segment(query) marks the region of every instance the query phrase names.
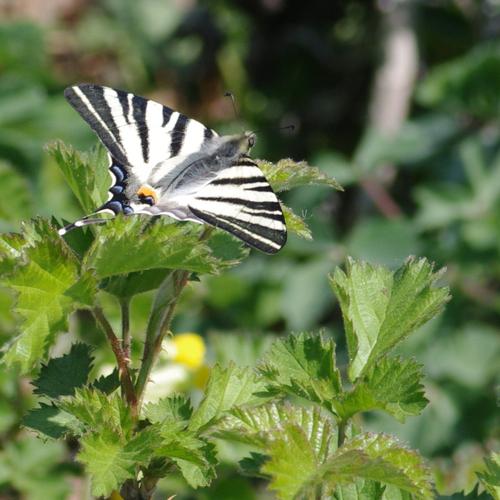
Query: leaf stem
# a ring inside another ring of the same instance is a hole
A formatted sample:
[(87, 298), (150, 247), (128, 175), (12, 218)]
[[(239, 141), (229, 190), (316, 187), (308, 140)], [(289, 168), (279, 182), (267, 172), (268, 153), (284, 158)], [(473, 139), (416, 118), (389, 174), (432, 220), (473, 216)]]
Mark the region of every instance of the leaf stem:
[(120, 300), (121, 315), (122, 333), (122, 348), (128, 364), (131, 358), (131, 348), (130, 325), (130, 298), (125, 298)]
[(152, 310), (147, 327), (144, 348), (140, 370), (137, 378), (135, 390), (139, 403), (142, 399), (144, 390), (152, 369), (160, 353), (163, 340), (169, 328), (180, 294), (188, 280), (189, 272), (181, 270), (170, 272), (159, 288), (153, 304)]
[(118, 364), (120, 380), (123, 392), (128, 403), (131, 409), (132, 416), (136, 418), (138, 414), (138, 401), (128, 367), (128, 362), (120, 341), (113, 330), (113, 329), (103, 312), (101, 308), (96, 306), (91, 310), (97, 322), (105, 334), (109, 342)]

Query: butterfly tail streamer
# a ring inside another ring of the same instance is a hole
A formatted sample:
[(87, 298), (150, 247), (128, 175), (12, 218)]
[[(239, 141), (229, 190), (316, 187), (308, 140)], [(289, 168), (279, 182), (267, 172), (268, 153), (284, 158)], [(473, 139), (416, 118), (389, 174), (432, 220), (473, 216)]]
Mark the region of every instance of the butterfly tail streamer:
[(105, 219), (91, 218), (91, 216), (87, 216), (63, 227), (58, 230), (59, 236), (63, 236), (74, 229), (84, 227), (89, 225), (98, 224), (103, 224), (107, 223), (110, 219)]

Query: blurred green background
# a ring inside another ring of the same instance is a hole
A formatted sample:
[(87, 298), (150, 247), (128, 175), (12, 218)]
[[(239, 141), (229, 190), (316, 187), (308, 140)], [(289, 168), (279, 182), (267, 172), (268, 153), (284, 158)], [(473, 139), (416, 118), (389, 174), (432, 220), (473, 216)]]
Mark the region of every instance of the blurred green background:
[[(63, 99), (64, 86), (90, 81), (129, 90), (180, 110), (223, 133), (257, 130), (259, 139), (253, 155), (273, 161), (286, 157), (307, 161), (337, 178), (346, 189), (342, 194), (325, 188), (305, 188), (287, 195), (285, 201), (305, 217), (312, 230), (314, 242), (291, 237), (285, 249), (274, 258), (254, 253), (244, 264), (222, 276), (206, 278), (186, 291), (173, 327), (176, 333), (192, 330), (207, 339), (207, 364), (234, 359), (241, 364), (252, 364), (274, 336), (293, 331), (324, 329), (336, 338), (340, 360), (346, 357), (340, 314), (325, 277), (349, 255), (396, 268), (409, 254), (422, 255), (449, 269), (444, 277), (454, 297), (444, 313), (406, 342), (403, 350), (425, 364), (429, 405), (420, 417), (411, 418), (405, 426), (375, 413), (364, 422), (369, 428), (395, 433), (428, 458), (435, 472), (438, 490), (443, 498), (476, 498), (473, 472), (499, 440), (500, 302), (500, 2), (496, 0), (344, 0), (210, 0), (0, 0), (0, 231), (19, 230), (21, 221), (37, 215), (71, 219), (82, 213), (44, 145), (59, 138), (84, 151), (96, 145), (96, 137)], [(88, 498), (88, 485), (72, 459), (76, 443), (43, 442), (21, 428), (22, 414), (33, 404), (29, 382), (4, 371), (0, 372), (0, 498)], [(221, 449), (224, 464), (212, 488), (193, 493), (176, 476), (162, 483), (162, 495), (176, 493), (178, 499), (271, 498), (260, 483), (238, 476), (235, 463), (236, 449)], [(101, 346), (98, 354), (101, 365), (113, 360), (86, 313), (79, 313), (71, 323), (73, 336)], [(11, 315), (12, 297), (0, 289), (0, 337), (3, 343), (12, 337), (16, 319)], [(137, 349), (151, 298), (148, 294), (134, 298), (133, 310)], [(230, 101), (222, 95), (229, 89), (235, 94), (241, 119), (235, 118)], [(118, 309), (110, 300), (108, 305), (118, 321)], [(295, 132), (279, 129), (293, 123)]]

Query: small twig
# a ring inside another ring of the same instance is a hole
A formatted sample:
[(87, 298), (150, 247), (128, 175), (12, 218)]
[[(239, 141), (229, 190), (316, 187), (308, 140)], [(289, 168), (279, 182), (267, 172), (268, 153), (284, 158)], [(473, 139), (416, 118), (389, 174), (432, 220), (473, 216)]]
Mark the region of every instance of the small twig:
[(137, 398), (128, 367), (128, 361), (126, 357), (120, 341), (114, 332), (112, 327), (103, 313), (102, 309), (99, 307), (94, 307), (92, 311), (95, 318), (105, 334), (109, 342), (118, 364), (119, 374), (123, 392), (131, 410), (131, 412), (134, 418), (138, 416), (138, 409)]
[(131, 348), (130, 325), (130, 300), (127, 298), (120, 300), (121, 315), (122, 329), (122, 348), (128, 364), (131, 358)]

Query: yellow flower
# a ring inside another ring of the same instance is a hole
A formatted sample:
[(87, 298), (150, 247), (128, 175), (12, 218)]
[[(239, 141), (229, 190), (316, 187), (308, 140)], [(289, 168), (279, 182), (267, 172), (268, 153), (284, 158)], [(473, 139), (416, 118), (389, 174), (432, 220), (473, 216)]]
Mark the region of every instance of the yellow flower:
[(167, 351), (168, 357), (177, 363), (181, 364), (192, 370), (198, 370), (203, 364), (206, 351), (206, 347), (203, 338), (199, 335), (195, 333), (184, 333), (173, 336), (164, 347)]

